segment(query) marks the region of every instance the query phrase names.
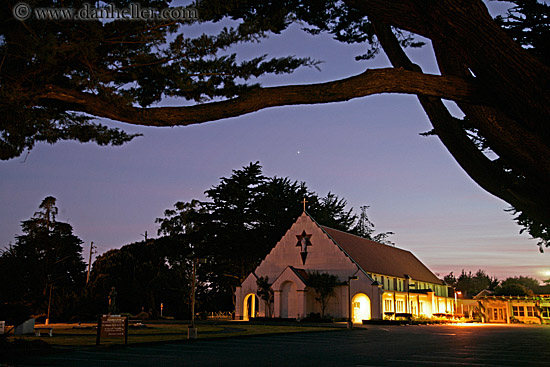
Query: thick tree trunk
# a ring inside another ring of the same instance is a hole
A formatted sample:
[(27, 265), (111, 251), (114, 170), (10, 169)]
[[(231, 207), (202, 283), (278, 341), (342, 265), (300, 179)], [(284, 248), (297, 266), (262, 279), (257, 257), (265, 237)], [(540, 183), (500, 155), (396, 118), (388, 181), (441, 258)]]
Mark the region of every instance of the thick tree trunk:
[[(365, 13), (369, 17), (406, 30), (420, 34), (431, 39), (434, 46), (440, 49), (440, 54), (445, 54), (456, 63), (460, 63), (461, 69), (457, 74), (457, 68), (449, 68), (447, 63), (439, 63), (443, 75), (468, 76), (471, 72), (483, 88), (486, 110), (477, 109), (485, 117), (477, 120), (480, 124), (479, 128), (497, 154), (519, 171), (523, 170), (540, 181), (542, 185), (550, 186), (550, 148), (548, 144), (550, 137), (550, 126), (547, 119), (550, 114), (550, 69), (515, 43), (492, 19), (481, 1), (432, 0), (424, 1), (405, 0), (388, 2), (384, 0), (346, 0), (347, 3)], [(489, 112), (490, 108), (498, 110), (498, 119)]]
[[(543, 137), (535, 133), (532, 123), (519, 123), (509, 117), (507, 113), (493, 106), (476, 105), (458, 102), (459, 105), (466, 114), (470, 125), (478, 129), (480, 133), (487, 141), (491, 147), (517, 175), (523, 176), (521, 182), (491, 161), (471, 142), (459, 120), (452, 117), (439, 99), (426, 96), (418, 96), (433, 125), (435, 132), (457, 161), (474, 180), (488, 191), (529, 214), (533, 219), (550, 224), (550, 215), (546, 209), (550, 203), (548, 192), (550, 180), (550, 150)], [(467, 76), (471, 75), (470, 61), (456, 52), (440, 40), (434, 40), (433, 43), (440, 69), (443, 75)], [(420, 71), (419, 67), (412, 64), (400, 47), (390, 28), (382, 23), (374, 21), (375, 30), (384, 49), (395, 67), (402, 67), (408, 70)], [(543, 136), (546, 126), (544, 120), (538, 132)], [(495, 89), (493, 85), (487, 86), (483, 83), (485, 90)], [(505, 34), (500, 34), (504, 39), (508, 39)], [(470, 49), (471, 54), (478, 54)], [(497, 94), (497, 90), (490, 93)]]

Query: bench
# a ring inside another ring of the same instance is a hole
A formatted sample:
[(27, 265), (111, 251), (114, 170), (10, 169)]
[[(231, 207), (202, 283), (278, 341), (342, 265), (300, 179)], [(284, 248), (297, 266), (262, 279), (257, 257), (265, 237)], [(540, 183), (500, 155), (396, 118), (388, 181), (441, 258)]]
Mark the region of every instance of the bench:
[(41, 331), (47, 331), (49, 336), (52, 337), (53, 335), (53, 328), (49, 327), (44, 327), (42, 328), (34, 328), (35, 334), (35, 336), (40, 337), (41, 335)]

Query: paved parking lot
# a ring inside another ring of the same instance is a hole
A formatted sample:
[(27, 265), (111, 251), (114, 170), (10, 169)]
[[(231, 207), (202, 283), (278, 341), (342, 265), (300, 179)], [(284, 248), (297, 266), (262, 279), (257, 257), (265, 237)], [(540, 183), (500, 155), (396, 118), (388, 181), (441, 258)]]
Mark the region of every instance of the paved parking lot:
[(15, 366), (175, 366), (347, 366), (363, 367), (380, 366), (550, 366), (550, 326), (503, 326), (480, 325), (476, 326), (372, 326), (347, 330), (312, 333), (262, 336), (216, 340), (115, 348), (87, 348), (40, 357), (29, 356), (9, 364)]

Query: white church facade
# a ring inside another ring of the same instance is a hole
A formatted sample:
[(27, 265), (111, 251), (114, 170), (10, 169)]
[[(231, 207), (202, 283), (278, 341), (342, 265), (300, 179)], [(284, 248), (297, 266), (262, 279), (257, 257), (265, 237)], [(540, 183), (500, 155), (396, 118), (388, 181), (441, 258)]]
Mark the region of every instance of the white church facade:
[[(382, 244), (317, 224), (305, 211), (296, 221), (261, 263), (235, 291), (236, 303), (235, 318), (245, 320), (256, 317), (272, 317), (288, 319), (302, 319), (312, 313), (321, 313), (321, 307), (314, 290), (308, 286), (308, 277), (311, 272), (327, 273), (338, 277), (339, 282), (335, 289), (335, 295), (330, 298), (324, 313), (334, 318), (351, 319), (356, 323), (372, 319), (394, 319), (400, 316), (423, 316), (428, 317), (454, 314), (455, 300), (451, 289), (414, 256), (411, 252), (387, 245)], [(274, 292), (273, 304), (266, 304), (258, 295), (257, 279), (266, 276)]]

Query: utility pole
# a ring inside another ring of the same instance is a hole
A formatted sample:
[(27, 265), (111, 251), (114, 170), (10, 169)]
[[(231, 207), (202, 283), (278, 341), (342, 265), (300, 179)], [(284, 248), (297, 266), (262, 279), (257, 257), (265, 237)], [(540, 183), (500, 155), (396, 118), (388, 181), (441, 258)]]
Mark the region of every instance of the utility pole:
[(148, 233), (146, 230), (144, 234), (139, 234), (144, 237), (145, 242), (147, 242), (148, 238)]
[(202, 258), (193, 258), (192, 278), (191, 309), (191, 324), (188, 329), (188, 339), (197, 339), (197, 330), (195, 326), (195, 306), (196, 284), (196, 268), (199, 263), (203, 264), (206, 263), (206, 259)]
[(53, 284), (50, 284), (49, 299), (48, 303), (47, 316), (45, 323), (47, 325), (49, 325), (50, 316), (50, 312), (51, 302), (52, 294)]
[(196, 282), (196, 266), (198, 262), (198, 258), (194, 258), (193, 260), (192, 281), (192, 295), (191, 316), (191, 328), (195, 328), (195, 302)]
[(91, 244), (90, 249), (89, 261), (87, 275), (87, 279), (86, 283), (87, 285), (89, 281), (91, 268), (92, 256), (94, 252), (94, 245), (92, 240)]

